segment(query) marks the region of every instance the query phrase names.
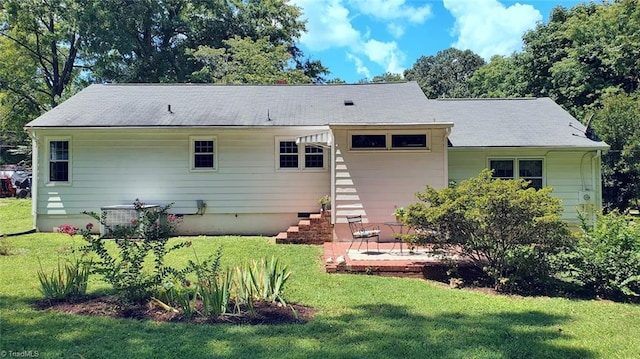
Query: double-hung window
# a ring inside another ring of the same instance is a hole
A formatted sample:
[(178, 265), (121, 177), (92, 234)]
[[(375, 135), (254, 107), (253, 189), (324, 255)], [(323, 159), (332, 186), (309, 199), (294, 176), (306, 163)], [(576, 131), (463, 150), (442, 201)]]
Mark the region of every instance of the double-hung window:
[(324, 170), (326, 166), (325, 149), (319, 146), (304, 144), (299, 145), (294, 141), (287, 139), (277, 139), (276, 148), (277, 146), (277, 170)]
[(70, 140), (56, 140), (58, 139), (48, 141), (49, 159), (48, 157), (49, 165), (49, 182), (70, 182)]
[(195, 171), (210, 170), (216, 170), (216, 141), (215, 137), (190, 137), (191, 147), (191, 169)]
[(518, 178), (530, 181), (529, 186), (540, 190), (544, 185), (543, 166), (543, 159), (519, 159), (489, 159), (489, 169), (493, 171), (493, 178), (508, 179), (516, 179)]

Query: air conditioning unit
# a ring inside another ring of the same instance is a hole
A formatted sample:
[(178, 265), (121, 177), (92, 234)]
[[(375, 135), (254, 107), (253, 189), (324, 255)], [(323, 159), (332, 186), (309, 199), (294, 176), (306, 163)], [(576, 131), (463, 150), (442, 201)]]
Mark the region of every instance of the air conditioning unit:
[(580, 191), (579, 194), (578, 203), (582, 205), (589, 204), (594, 204), (595, 202), (595, 193), (592, 191)]
[[(135, 221), (139, 219), (139, 214), (133, 205), (114, 205), (108, 206), (101, 207), (102, 217), (105, 223), (101, 223), (100, 230), (100, 235), (104, 237), (109, 237), (112, 231), (116, 226), (125, 227), (132, 226)], [(158, 205), (144, 205), (143, 208), (158, 208)]]

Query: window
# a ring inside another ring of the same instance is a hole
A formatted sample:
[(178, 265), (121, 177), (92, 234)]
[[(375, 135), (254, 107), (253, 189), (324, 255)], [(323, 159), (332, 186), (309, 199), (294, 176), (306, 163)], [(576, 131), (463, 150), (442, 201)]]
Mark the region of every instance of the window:
[(352, 149), (386, 149), (386, 135), (382, 134), (377, 134), (375, 135), (352, 135)]
[(324, 168), (324, 152), (323, 148), (319, 147), (306, 145), (305, 148), (305, 168)]
[(537, 189), (543, 188), (542, 164), (542, 160), (518, 160), (519, 174), (519, 178), (521, 178), (531, 182), (529, 185)]
[(391, 134), (392, 142), (392, 148), (400, 148), (404, 149), (409, 148), (418, 148), (427, 149), (427, 138), (426, 134)]
[(312, 170), (321, 171), (326, 170), (325, 151), (322, 147), (315, 145), (298, 145), (296, 142), (289, 139), (282, 139), (276, 138), (276, 142), (277, 170)]
[(70, 170), (69, 161), (69, 157), (70, 149), (68, 140), (53, 140), (49, 142), (49, 182), (69, 182), (69, 174)]
[(280, 156), (279, 157), (279, 168), (298, 168), (298, 147), (295, 141), (281, 141), (279, 149)]
[(209, 170), (216, 170), (216, 141), (215, 137), (190, 137), (191, 147), (191, 169), (196, 171)]
[(405, 131), (401, 132), (397, 131), (383, 132), (378, 131), (375, 133), (354, 133), (350, 134), (350, 150), (429, 150), (428, 143), (428, 133), (417, 131)]
[(493, 178), (510, 179), (518, 178), (530, 181), (530, 186), (534, 188), (539, 189), (543, 187), (543, 161), (540, 159), (493, 159), (489, 161), (489, 167), (493, 172)]

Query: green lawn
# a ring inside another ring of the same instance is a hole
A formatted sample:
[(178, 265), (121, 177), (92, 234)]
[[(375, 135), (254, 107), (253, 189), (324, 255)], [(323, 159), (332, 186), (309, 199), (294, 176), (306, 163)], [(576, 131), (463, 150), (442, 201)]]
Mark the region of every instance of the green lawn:
[(0, 198), (0, 236), (4, 234), (20, 232), (29, 230), (33, 228), (33, 219), (31, 215), (31, 199), (4, 198)]
[[(33, 351), (43, 358), (368, 358), (638, 358), (640, 354), (640, 306), (602, 301), (571, 300), (562, 298), (530, 298), (490, 295), (475, 291), (450, 289), (439, 284), (415, 279), (329, 274), (323, 273), (321, 246), (275, 245), (270, 237), (192, 237), (193, 246), (171, 254), (169, 260), (177, 264), (191, 258), (195, 249), (200, 257), (213, 252), (222, 244), (224, 265), (233, 265), (252, 259), (275, 255), (288, 265), (293, 274), (285, 293), (286, 300), (315, 307), (318, 311), (314, 319), (307, 324), (266, 326), (176, 324), (81, 316), (33, 310), (30, 304), (41, 297), (37, 288), (36, 272), (39, 258), (44, 268), (53, 268), (64, 249), (79, 244), (82, 238), (58, 234), (31, 234), (6, 238), (14, 254), (0, 257), (0, 351)], [(93, 278), (88, 289), (92, 292), (105, 290), (107, 285)], [(0, 220), (8, 217), (3, 212), (7, 206), (0, 206)]]

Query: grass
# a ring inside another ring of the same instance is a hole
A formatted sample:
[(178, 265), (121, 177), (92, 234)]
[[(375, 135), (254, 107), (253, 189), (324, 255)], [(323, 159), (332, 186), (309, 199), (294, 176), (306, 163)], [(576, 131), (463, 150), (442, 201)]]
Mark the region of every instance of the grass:
[[(47, 270), (55, 267), (58, 255), (81, 241), (79, 235), (73, 238), (62, 234), (31, 234), (7, 238), (17, 254), (0, 257), (0, 351), (37, 351), (39, 357), (106, 358), (134, 357), (139, 358), (384, 358), (396, 357), (417, 358), (634, 358), (640, 353), (640, 306), (602, 301), (571, 300), (562, 298), (533, 298), (491, 295), (476, 291), (450, 289), (439, 284), (422, 280), (323, 273), (320, 246), (275, 245), (270, 237), (192, 237), (193, 246), (172, 253), (168, 260), (177, 265), (193, 257), (193, 249), (201, 257), (223, 246), (223, 267), (265, 257), (277, 256), (293, 273), (284, 292), (286, 300), (315, 307), (319, 310), (312, 321), (303, 325), (256, 326), (224, 325), (211, 326), (182, 323), (165, 323), (81, 316), (33, 310), (30, 304), (41, 298), (37, 288), (37, 258)], [(104, 292), (108, 286), (93, 277), (89, 284), (89, 292)], [(4, 207), (0, 207), (0, 218), (4, 218)]]
[(33, 228), (33, 220), (31, 214), (31, 199), (4, 198), (0, 198), (0, 235), (25, 231), (29, 230)]

